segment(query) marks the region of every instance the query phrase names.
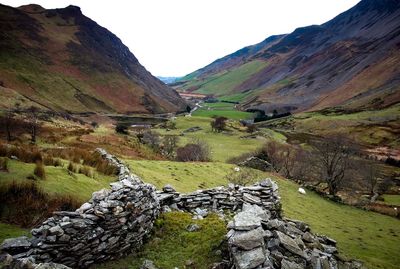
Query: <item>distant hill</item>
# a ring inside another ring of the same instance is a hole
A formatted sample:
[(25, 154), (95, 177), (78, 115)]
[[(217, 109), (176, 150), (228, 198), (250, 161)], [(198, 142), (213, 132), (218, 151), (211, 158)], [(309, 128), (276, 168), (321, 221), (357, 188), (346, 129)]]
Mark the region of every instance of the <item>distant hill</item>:
[(38, 104), (45, 108), (61, 111), (80, 112), (108, 112), (127, 113), (131, 112), (152, 113), (172, 112), (184, 110), (186, 106), (184, 102), (175, 91), (150, 74), (122, 42), (119, 38), (105, 28), (83, 15), (79, 7), (71, 6), (61, 9), (55, 9), (47, 10), (37, 5), (27, 5), (16, 9), (0, 4), (0, 90), (11, 97), (2, 106), (13, 106), (17, 102)]
[(329, 107), (339, 106), (349, 109), (372, 108), (381, 108), (400, 101), (400, 0), (362, 0), (356, 6), (321, 25), (314, 25), (297, 29), (292, 33), (270, 37), (258, 44), (244, 48), (234, 53), (217, 60), (209, 65), (182, 78), (178, 86), (179, 90), (214, 95), (226, 100), (241, 101), (243, 108), (260, 108), (270, 111), (274, 109), (285, 111), (289, 110), (294, 111), (317, 110)]
[(180, 79), (180, 77), (167, 77), (157, 76), (157, 78), (161, 80), (163, 82), (167, 84), (171, 84), (176, 82), (176, 81)]

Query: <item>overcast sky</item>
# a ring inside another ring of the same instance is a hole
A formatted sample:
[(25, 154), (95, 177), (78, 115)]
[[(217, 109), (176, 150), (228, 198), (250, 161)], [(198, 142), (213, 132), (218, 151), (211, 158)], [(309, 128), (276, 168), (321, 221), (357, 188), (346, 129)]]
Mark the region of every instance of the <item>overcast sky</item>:
[(72, 4), (81, 7), (83, 13), (118, 36), (130, 49), (144, 66), (154, 75), (163, 76), (182, 76), (198, 69), (217, 59), (235, 51), (243, 47), (257, 43), (272, 35), (292, 32), (295, 28), (315, 24), (323, 23), (355, 5), (360, 0), (116, 0), (112, 1), (94, 0), (0, 0), (0, 3), (17, 7), (24, 4), (35, 3), (47, 8), (61, 8)]

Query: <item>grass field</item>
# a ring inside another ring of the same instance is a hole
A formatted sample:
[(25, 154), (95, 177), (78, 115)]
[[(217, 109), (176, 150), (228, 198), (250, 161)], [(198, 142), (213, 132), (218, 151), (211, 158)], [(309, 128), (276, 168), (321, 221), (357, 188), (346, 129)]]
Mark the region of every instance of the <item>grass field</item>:
[(203, 103), (201, 108), (198, 109), (191, 115), (196, 116), (203, 117), (207, 117), (222, 116), (227, 118), (236, 120), (245, 119), (251, 118), (253, 114), (248, 112), (239, 111), (235, 109), (235, 105), (231, 103), (228, 103), (221, 102), (217, 103)]
[[(46, 180), (37, 180), (38, 185), (47, 193), (54, 195), (60, 194), (63, 195), (71, 195), (80, 201), (84, 201), (90, 198), (92, 193), (103, 188), (109, 188), (109, 183), (115, 181), (115, 177), (100, 174), (96, 174), (95, 178), (91, 178), (81, 174), (74, 173), (71, 177), (68, 173), (67, 169), (62, 167), (45, 166), (46, 176)], [(26, 176), (32, 175), (35, 165), (33, 164), (10, 160), (9, 163), (9, 172), (0, 172), (0, 186), (4, 184), (8, 184), (14, 181), (17, 182), (27, 182), (31, 181)]]
[[(395, 269), (400, 262), (400, 258), (398, 254), (400, 241), (400, 221), (394, 218), (368, 211), (361, 210), (350, 206), (342, 205), (329, 201), (312, 192), (308, 192), (305, 196), (297, 193), (298, 185), (290, 181), (265, 173), (257, 172), (256, 178), (271, 176), (276, 180), (280, 188), (279, 192), (282, 198), (282, 203), (285, 217), (296, 219), (308, 222), (314, 232), (327, 235), (337, 240), (340, 252), (348, 257), (360, 259), (365, 262), (368, 268), (380, 268)], [(207, 187), (218, 186), (227, 182), (224, 176), (232, 171), (233, 166), (222, 164), (204, 164), (196, 167), (192, 162), (184, 167), (184, 163), (175, 164), (170, 162), (129, 161), (133, 171), (141, 175), (143, 180), (155, 184), (159, 187), (169, 184), (173, 185), (177, 190), (187, 192), (197, 190), (204, 180), (201, 176), (197, 176), (197, 170), (201, 168), (201, 174), (216, 175), (212, 181), (207, 181)], [(215, 168), (220, 165), (219, 170)]]
[(25, 235), (28, 236), (29, 236), (29, 230), (20, 228), (20, 227), (13, 225), (2, 223), (0, 221), (0, 244), (4, 239), (16, 237)]
[[(221, 185), (226, 185), (227, 182), (226, 175), (234, 171), (235, 165), (215, 162), (193, 162), (189, 163), (166, 161), (150, 161), (146, 160), (142, 161), (126, 160), (132, 170), (147, 182), (153, 184), (160, 189), (166, 184), (169, 183), (175, 187), (177, 191), (184, 192), (188, 192), (203, 188), (209, 188)], [(256, 178), (262, 179), (264, 175), (261, 171), (245, 168), (241, 169), (250, 173)]]
[(398, 206), (400, 206), (400, 195), (392, 195), (386, 194), (381, 196), (383, 197), (385, 203), (388, 204)]
[(211, 131), (210, 123), (212, 119), (205, 117), (178, 117), (176, 120), (176, 129), (167, 132), (165, 129), (154, 129), (162, 134), (171, 134), (180, 135), (182, 131), (194, 126), (198, 126), (202, 128), (202, 130), (191, 133), (187, 133), (183, 136), (179, 137), (180, 141), (179, 144), (184, 145), (194, 139), (200, 139), (208, 143), (211, 149), (211, 156), (213, 161), (224, 162), (230, 158), (235, 157), (247, 152), (253, 151), (265, 143), (267, 139), (263, 137), (251, 138), (240, 138), (243, 136), (248, 134), (232, 129), (226, 133), (216, 133)]

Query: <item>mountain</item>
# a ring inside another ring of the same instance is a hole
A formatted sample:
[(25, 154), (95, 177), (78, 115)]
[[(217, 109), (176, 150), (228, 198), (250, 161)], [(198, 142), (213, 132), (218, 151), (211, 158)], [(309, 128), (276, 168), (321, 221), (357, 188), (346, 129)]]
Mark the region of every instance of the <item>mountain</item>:
[(181, 77), (169, 77), (157, 76), (157, 78), (161, 80), (163, 82), (167, 84), (170, 84), (175, 82)]
[(52, 110), (76, 112), (149, 113), (157, 113), (181, 111), (186, 108), (185, 102), (179, 96), (176, 91), (167, 86), (148, 72), (117, 36), (87, 17), (83, 15), (79, 7), (71, 6), (61, 9), (53, 9), (47, 10), (37, 5), (30, 5), (14, 8), (0, 4), (0, 91), (12, 97), (7, 105), (11, 106), (18, 102), (23, 103), (31, 102)]
[(184, 77), (176, 84), (179, 90), (214, 95), (226, 100), (240, 101), (243, 108), (257, 108), (269, 111), (276, 109), (284, 111), (296, 111), (318, 110), (330, 107), (340, 107), (351, 110), (356, 109), (381, 108), (400, 101), (400, 0), (362, 0), (357, 5), (324, 24), (298, 28), (292, 33), (270, 37), (258, 44), (244, 48), (234, 53), (217, 60), (209, 65)]

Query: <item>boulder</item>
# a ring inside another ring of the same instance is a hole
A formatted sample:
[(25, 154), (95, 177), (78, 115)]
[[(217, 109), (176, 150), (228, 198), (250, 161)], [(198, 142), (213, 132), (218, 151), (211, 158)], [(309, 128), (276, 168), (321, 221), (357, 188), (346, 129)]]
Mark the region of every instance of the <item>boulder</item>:
[(238, 164), (240, 166), (250, 167), (251, 168), (263, 171), (271, 171), (272, 166), (271, 165), (270, 163), (264, 160), (257, 157), (253, 156)]
[(168, 192), (166, 193), (172, 192), (176, 192), (176, 190), (171, 186), (173, 185), (168, 184), (166, 185), (162, 188), (163, 192)]
[(142, 269), (156, 269), (158, 268), (154, 265), (153, 261), (149, 260), (144, 260), (144, 261), (141, 267), (139, 268)]
[(196, 231), (200, 229), (200, 226), (197, 224), (191, 224), (187, 226), (186, 230), (190, 232), (192, 232)]

